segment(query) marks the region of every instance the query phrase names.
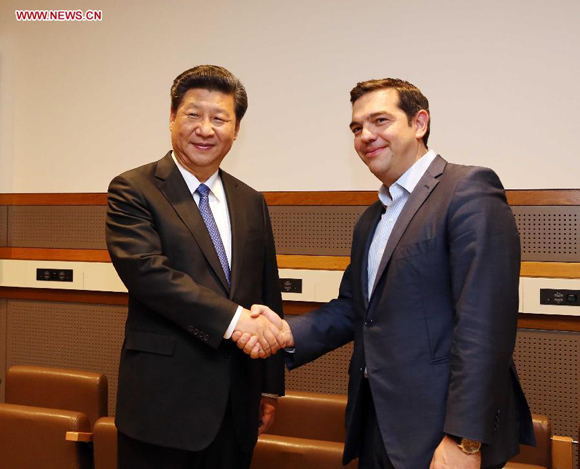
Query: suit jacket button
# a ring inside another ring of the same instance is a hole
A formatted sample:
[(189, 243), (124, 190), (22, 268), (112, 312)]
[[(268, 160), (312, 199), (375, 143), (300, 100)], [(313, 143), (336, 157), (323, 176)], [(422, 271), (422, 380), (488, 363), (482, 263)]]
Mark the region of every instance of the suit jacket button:
[(373, 323), (373, 320), (371, 319), (367, 319), (364, 324), (366, 325), (364, 326), (371, 327)]

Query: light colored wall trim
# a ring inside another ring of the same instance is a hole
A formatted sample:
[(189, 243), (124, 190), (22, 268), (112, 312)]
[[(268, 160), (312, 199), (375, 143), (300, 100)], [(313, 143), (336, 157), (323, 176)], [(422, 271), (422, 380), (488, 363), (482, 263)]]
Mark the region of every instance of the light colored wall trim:
[(343, 275), (342, 271), (322, 271), (306, 270), (280, 269), (279, 274), (280, 278), (291, 278), (302, 279), (303, 285), (303, 289), (302, 293), (283, 293), (282, 297), (284, 301), (295, 301), (324, 303), (336, 298), (338, 294), (338, 288)]
[[(117, 292), (126, 292), (126, 289), (117, 275), (112, 264), (108, 263), (81, 262), (40, 261), (26, 260), (0, 260), (0, 287), (18, 287), (31, 288), (100, 291)], [(73, 269), (73, 282), (41, 281), (36, 280), (36, 272), (37, 268), (56, 269)]]
[(521, 297), (521, 306), (522, 312), (540, 314), (574, 316), (580, 316), (580, 306), (570, 306), (544, 305), (540, 304), (540, 289), (571, 290), (580, 290), (580, 279), (561, 279), (539, 278), (525, 278), (520, 282), (523, 286), (522, 290), (523, 294)]
[[(111, 263), (14, 260), (0, 260), (0, 287), (7, 287), (105, 292), (127, 292)], [(281, 278), (293, 278), (302, 280), (303, 289), (302, 293), (286, 293), (282, 294), (284, 301), (312, 302), (323, 303), (329, 301), (337, 296), (343, 272), (335, 270), (280, 269), (279, 274)], [(540, 288), (563, 289), (580, 289), (580, 279), (528, 278), (521, 277), (520, 282), (520, 312), (530, 314), (542, 314), (566, 316), (580, 316), (580, 306), (561, 306), (539, 305)], [(36, 268), (73, 269), (73, 282), (50, 282), (36, 280)]]

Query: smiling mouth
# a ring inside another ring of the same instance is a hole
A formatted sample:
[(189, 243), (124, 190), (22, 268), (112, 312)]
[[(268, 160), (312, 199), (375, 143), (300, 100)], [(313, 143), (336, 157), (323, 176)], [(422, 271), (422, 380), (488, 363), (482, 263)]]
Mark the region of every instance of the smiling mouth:
[(370, 157), (376, 156), (378, 154), (386, 147), (379, 147), (377, 148), (371, 149), (367, 149), (365, 152), (365, 156)]
[(192, 144), (196, 149), (203, 150), (208, 150), (214, 147), (214, 145), (212, 144), (208, 144), (192, 143)]

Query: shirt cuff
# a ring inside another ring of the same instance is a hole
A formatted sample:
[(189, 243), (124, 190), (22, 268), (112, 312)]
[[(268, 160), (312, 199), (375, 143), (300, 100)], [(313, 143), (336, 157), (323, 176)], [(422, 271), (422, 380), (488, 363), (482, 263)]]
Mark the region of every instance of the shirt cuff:
[(266, 393), (262, 393), (262, 397), (266, 397), (275, 399), (279, 399), (279, 395), (277, 394)]
[(243, 306), (238, 306), (238, 307), (234, 316), (231, 321), (229, 326), (224, 334), (223, 338), (226, 339), (230, 339), (234, 331), (240, 316), (243, 310)]

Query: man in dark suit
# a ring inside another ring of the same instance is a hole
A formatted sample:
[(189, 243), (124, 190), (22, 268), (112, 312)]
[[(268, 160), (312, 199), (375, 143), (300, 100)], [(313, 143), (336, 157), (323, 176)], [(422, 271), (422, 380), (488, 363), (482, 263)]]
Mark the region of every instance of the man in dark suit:
[(278, 396), (284, 394), (284, 372), (281, 354), (258, 362), (242, 353), (229, 338), (236, 329), (260, 337), (259, 356), (268, 357), (278, 349), (277, 330), (264, 318), (251, 318), (248, 307), (255, 303), (263, 303), (278, 311), (282, 307), (273, 236), (264, 196), (218, 168), (237, 136), (247, 105), (246, 91), (240, 81), (222, 67), (204, 65), (187, 70), (175, 79), (171, 91), (170, 127), (173, 150), (158, 161), (129, 171), (115, 178), (110, 184), (106, 227), (107, 243), (113, 264), (129, 292), (129, 308), (120, 364), (116, 418), (119, 468), (189, 468), (228, 469), (249, 467), (257, 435), (272, 423)]
[[(517, 327), (520, 250), (518, 231), (498, 176), (487, 168), (452, 165), (427, 147), (431, 119), (427, 100), (416, 86), (396, 78), (361, 82), (351, 92), (353, 141), (358, 155), (382, 184), (378, 200), (363, 213), (354, 230), (350, 265), (345, 271), (338, 298), (313, 312), (277, 324), (283, 331), (285, 347), (296, 347), (286, 360), (291, 369), (311, 361), (323, 354), (354, 340), (354, 351), (349, 369), (349, 397), (346, 416), (347, 436), (343, 462), (359, 457), (360, 468), (425, 469), (499, 467), (518, 452), (519, 443), (534, 443), (530, 413), (512, 362)], [(238, 345), (249, 352), (257, 339), (237, 333)], [(275, 321), (276, 317), (268, 308), (255, 307), (253, 312), (263, 314)]]

